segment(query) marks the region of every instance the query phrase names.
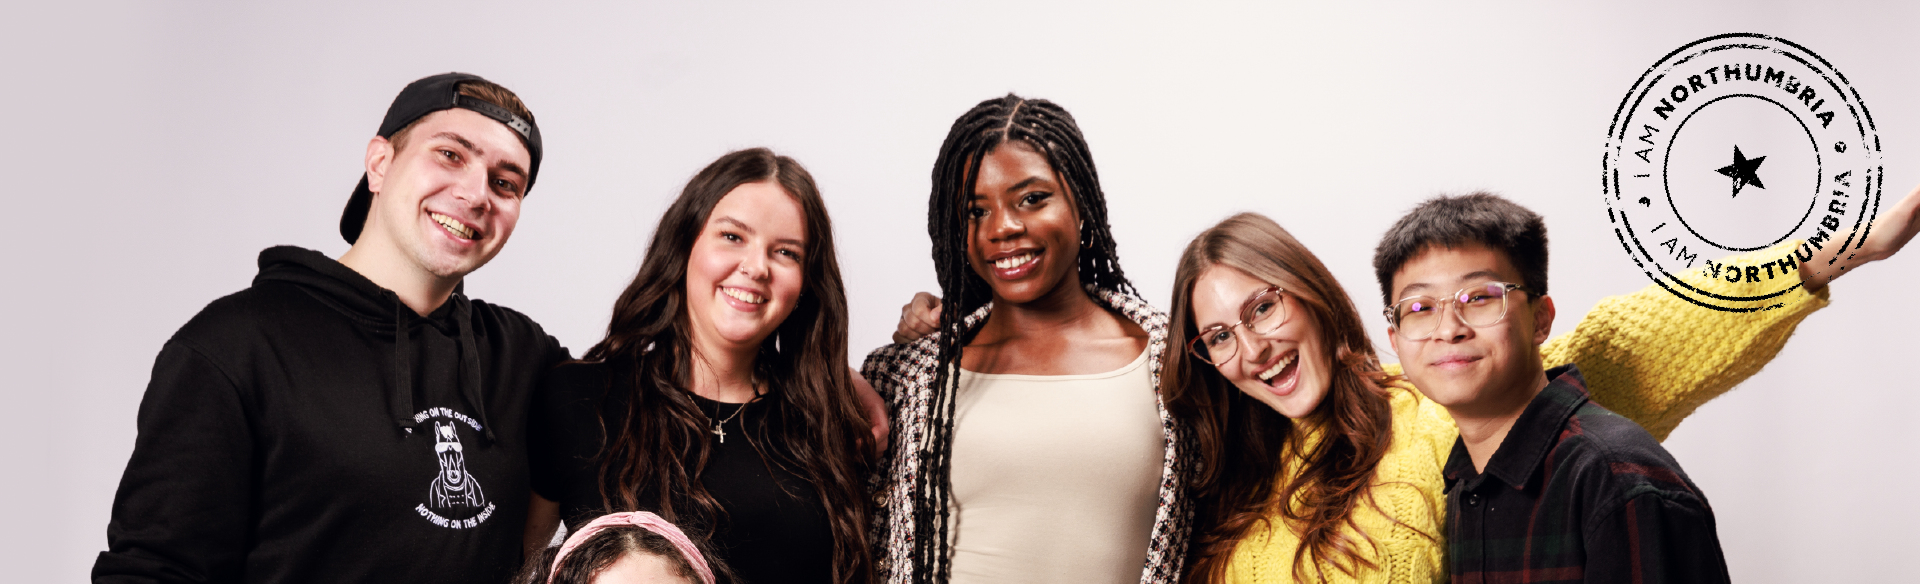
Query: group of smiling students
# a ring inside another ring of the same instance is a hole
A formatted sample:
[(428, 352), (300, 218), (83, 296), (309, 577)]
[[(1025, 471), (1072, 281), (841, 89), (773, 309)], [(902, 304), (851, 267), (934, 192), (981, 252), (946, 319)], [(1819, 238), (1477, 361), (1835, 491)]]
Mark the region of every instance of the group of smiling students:
[[(1894, 255), (1915, 233), (1915, 194), (1885, 212), (1864, 247), (1847, 256), (1803, 246), (1802, 284), (1751, 313), (1703, 310), (1657, 287), (1602, 301), (1568, 333), (1553, 338), (1545, 227), (1539, 215), (1493, 194), (1433, 197), (1406, 214), (1380, 239), (1373, 265), (1398, 365), (1383, 363), (1350, 296), (1320, 261), (1273, 218), (1241, 212), (1199, 233), (1180, 255), (1169, 313), (1147, 305), (1122, 270), (1095, 164), (1075, 120), (1055, 103), (1010, 95), (981, 102), (955, 121), (933, 165), (927, 224), (941, 295), (921, 295), (904, 307), (894, 344), (872, 351), (857, 374), (848, 368), (847, 306), (829, 215), (816, 183), (800, 163), (762, 148), (730, 152), (697, 172), (660, 220), (637, 274), (615, 303), (606, 337), (575, 361), (541, 332), (531, 377), (486, 365), (502, 351), (486, 326), (454, 325), (476, 384), (526, 382), (520, 402), (493, 410), (485, 445), (523, 444), (524, 456), (524, 504), (497, 498), (500, 513), (525, 517), (523, 581), (614, 581), (622, 553), (675, 556), (665, 574), (684, 581), (789, 582), (1709, 582), (1729, 579), (1707, 499), (1658, 443), (1686, 416), (1772, 360), (1802, 319), (1827, 304), (1827, 283), (1848, 268)], [(143, 485), (165, 471), (143, 474), (153, 388), (95, 581), (159, 562), (141, 554), (138, 525)], [(375, 210), (365, 226), (397, 232), (379, 188), (433, 141), (382, 129), (387, 159), (368, 162)], [(547, 544), (561, 523), (576, 535), (601, 534), (590, 562), (564, 570)], [(538, 136), (489, 113), (534, 153), (523, 182), (500, 180), (515, 211), (538, 166)], [(463, 299), (457, 283), (504, 242), (474, 263), (438, 272), (457, 311), (505, 310)], [(243, 544), (241, 580), (300, 580), (296, 572), (262, 579), (255, 543)], [(428, 321), (442, 310), (394, 289), (392, 308)], [(1754, 285), (1697, 277), (1692, 286), (1731, 297)], [(450, 225), (435, 215), (436, 228), (483, 242), (486, 223)], [(350, 251), (340, 263), (380, 283), (379, 266)], [(1755, 257), (1793, 254), (1791, 241)], [(477, 438), (463, 448), (473, 467)], [(388, 408), (403, 419), (412, 402)]]

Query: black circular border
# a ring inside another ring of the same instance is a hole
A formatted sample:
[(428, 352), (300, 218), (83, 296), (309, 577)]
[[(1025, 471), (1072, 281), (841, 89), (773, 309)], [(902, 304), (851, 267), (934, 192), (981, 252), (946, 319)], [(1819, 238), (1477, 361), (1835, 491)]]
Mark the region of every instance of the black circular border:
[[(1855, 127), (1864, 144), (1872, 148), (1876, 160), (1880, 151), (1877, 128), (1863, 99), (1842, 73), (1823, 57), (1803, 46), (1783, 38), (1754, 33), (1728, 33), (1700, 39), (1684, 45), (1663, 56), (1641, 74), (1617, 107), (1610, 124), (1602, 158), (1601, 181), (1604, 202), (1607, 206), (1609, 221), (1625, 227), (1614, 229), (1616, 237), (1635, 265), (1657, 285), (1689, 303), (1710, 309), (1732, 312), (1753, 312), (1777, 308), (1782, 305), (1730, 307), (1704, 302), (1669, 285), (1676, 284), (1702, 297), (1735, 302), (1754, 302), (1776, 298), (1800, 287), (1798, 283), (1772, 293), (1750, 297), (1725, 296), (1692, 287), (1657, 264), (1650, 271), (1641, 257), (1655, 257), (1642, 247), (1637, 235), (1630, 244), (1626, 233), (1636, 233), (1625, 213), (1616, 211), (1614, 206), (1621, 200), (1619, 169), (1613, 162), (1616, 154), (1623, 151), (1623, 121), (1628, 121), (1652, 87), (1665, 78), (1661, 65), (1666, 64), (1675, 56), (1701, 46), (1728, 39), (1753, 39), (1785, 45), (1819, 62), (1822, 67), (1816, 67), (1797, 54), (1764, 44), (1729, 44), (1702, 51), (1668, 65), (1667, 70), (1706, 54), (1730, 49), (1747, 48), (1773, 51), (1821, 73), (1821, 79), (1831, 88), (1851, 98), (1845, 99)], [(1843, 249), (1852, 246), (1857, 237), (1864, 243), (1866, 233), (1861, 228), (1871, 215), (1877, 215), (1883, 168), (1876, 164), (1867, 169), (1862, 178), (1862, 192), (1873, 201), (1869, 210), (1863, 205), (1847, 239), (1838, 245)]]

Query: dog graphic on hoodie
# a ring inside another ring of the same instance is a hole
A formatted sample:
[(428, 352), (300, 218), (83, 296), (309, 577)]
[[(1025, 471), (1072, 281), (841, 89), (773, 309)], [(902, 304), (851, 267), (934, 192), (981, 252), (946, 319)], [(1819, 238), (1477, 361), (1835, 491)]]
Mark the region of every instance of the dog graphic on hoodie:
[(435, 450), (440, 469), (430, 486), (429, 501), (434, 508), (460, 507), (484, 507), (486, 502), (480, 486), (465, 469), (463, 450), (453, 422), (444, 423), (435, 422)]

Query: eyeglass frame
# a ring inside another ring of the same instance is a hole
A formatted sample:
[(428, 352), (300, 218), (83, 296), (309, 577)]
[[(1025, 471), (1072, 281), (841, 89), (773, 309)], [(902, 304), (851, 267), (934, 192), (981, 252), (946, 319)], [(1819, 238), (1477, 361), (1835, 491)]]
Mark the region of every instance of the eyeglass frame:
[[(1447, 304), (1460, 304), (1459, 297), (1468, 291), (1480, 286), (1489, 285), (1500, 285), (1502, 289), (1501, 296), (1503, 311), (1500, 317), (1489, 323), (1478, 325), (1467, 322), (1462, 309), (1456, 306), (1452, 312), (1461, 324), (1473, 328), (1484, 328), (1502, 323), (1511, 311), (1509, 306), (1506, 306), (1506, 295), (1514, 290), (1533, 295), (1535, 294), (1523, 285), (1500, 281), (1493, 281), (1485, 284), (1465, 287), (1442, 299), (1438, 299), (1437, 310), (1445, 312)], [(1383, 308), (1383, 314), (1391, 327), (1397, 330), (1401, 329), (1395, 308), (1405, 302), (1427, 295), (1418, 295), (1405, 297)], [(1407, 339), (1414, 341), (1431, 340), (1440, 327), (1436, 321), (1433, 331), (1424, 337)]]
[[(1242, 304), (1239, 311), (1240, 320), (1232, 324), (1212, 326), (1199, 330), (1195, 337), (1186, 343), (1187, 351), (1195, 357), (1210, 365), (1218, 366), (1220, 365), (1201, 352), (1197, 345), (1214, 332), (1241, 327), (1251, 334), (1265, 334), (1287, 324), (1294, 314), (1285, 311), (1284, 317), (1274, 325), (1274, 329), (1264, 332), (1256, 332), (1251, 327), (1249, 313), (1255, 301), (1270, 293), (1275, 296), (1280, 310), (1286, 311), (1286, 290), (1276, 285), (1270, 285), (1251, 294)], [(1238, 341), (1236, 336), (1234, 347), (1237, 352)], [(1232, 358), (1231, 353), (1221, 360)]]

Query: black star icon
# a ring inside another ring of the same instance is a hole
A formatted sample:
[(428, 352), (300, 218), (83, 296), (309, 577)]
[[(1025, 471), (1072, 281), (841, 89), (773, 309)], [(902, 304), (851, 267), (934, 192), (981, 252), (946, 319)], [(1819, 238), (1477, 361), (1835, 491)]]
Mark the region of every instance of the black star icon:
[(1742, 188), (1748, 184), (1758, 188), (1765, 188), (1763, 182), (1757, 177), (1756, 170), (1765, 159), (1765, 156), (1750, 159), (1746, 158), (1736, 144), (1734, 151), (1734, 161), (1731, 165), (1718, 169), (1717, 172), (1728, 177), (1733, 180), (1732, 195), (1736, 197)]

